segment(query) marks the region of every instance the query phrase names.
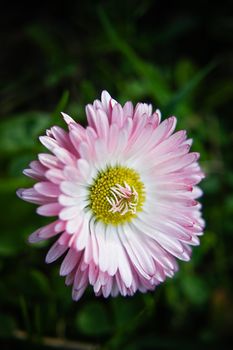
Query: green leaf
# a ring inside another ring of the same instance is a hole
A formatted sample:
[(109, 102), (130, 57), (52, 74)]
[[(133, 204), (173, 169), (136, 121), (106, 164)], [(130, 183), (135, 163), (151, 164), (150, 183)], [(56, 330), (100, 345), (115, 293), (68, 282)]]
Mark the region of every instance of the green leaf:
[(10, 193), (15, 192), (18, 188), (22, 188), (27, 187), (29, 186), (31, 182), (30, 179), (26, 178), (27, 177), (19, 176), (21, 177), (10, 178), (6, 178), (0, 179), (0, 192), (1, 194), (6, 193)]
[(84, 306), (78, 313), (75, 320), (76, 324), (76, 325), (81, 331), (83, 333), (90, 336), (101, 336), (110, 333), (112, 329), (111, 323), (105, 307), (104, 304), (96, 302), (91, 302), (91, 303), (84, 305)]
[(193, 78), (188, 81), (172, 98), (168, 104), (165, 109), (165, 114), (169, 114), (170, 112), (175, 110), (175, 107), (189, 95), (200, 83), (212, 70), (216, 68), (217, 64), (216, 62), (211, 62), (196, 74), (193, 77)]
[(11, 336), (15, 328), (15, 322), (12, 316), (11, 316), (7, 314), (1, 313), (0, 316), (0, 338), (7, 338)]
[(143, 304), (139, 303), (140, 298), (134, 299), (126, 299), (128, 300), (118, 298), (112, 300), (113, 311), (115, 320), (115, 323), (118, 328), (121, 328), (122, 326), (126, 326), (131, 324), (134, 319), (138, 316), (143, 308)]
[(193, 304), (200, 305), (206, 302), (207, 299), (209, 294), (208, 287), (205, 282), (204, 279), (194, 275), (189, 275), (185, 274), (181, 280), (181, 284), (183, 292), (186, 296)]
[(215, 109), (220, 106), (222, 106), (228, 102), (232, 101), (233, 91), (233, 84), (232, 79), (226, 80), (228, 79), (225, 79), (221, 81), (217, 80), (217, 84), (211, 87), (210, 88), (208, 92), (205, 103), (208, 109)]
[(61, 113), (62, 112), (64, 111), (67, 105), (69, 98), (69, 93), (68, 91), (64, 91), (64, 92), (54, 111), (52, 115), (52, 118), (55, 119), (55, 118), (58, 119), (59, 124), (60, 124), (62, 120)]
[(192, 62), (192, 61), (185, 59), (181, 59), (177, 64), (174, 72), (176, 84), (179, 88), (181, 88), (191, 80), (196, 73), (197, 68), (196, 68)]
[[(19, 181), (21, 181), (20, 178), (21, 177), (22, 177), (22, 181), (27, 178), (24, 176), (22, 176), (22, 170), (28, 167), (30, 162), (35, 159), (35, 154), (32, 152), (25, 152), (24, 154), (20, 155), (18, 155), (12, 158), (9, 165), (9, 169), (7, 175), (9, 174), (12, 178), (18, 177)], [(9, 177), (8, 180), (11, 180)]]
[(0, 124), (0, 154), (5, 153), (18, 153), (27, 149), (35, 149), (38, 144), (37, 137), (42, 133), (44, 133), (45, 129), (50, 125), (51, 121), (46, 113), (35, 112), (31, 112), (11, 117), (5, 121)]
[(30, 277), (33, 288), (40, 294), (46, 295), (50, 295), (51, 291), (49, 282), (48, 278), (40, 271), (34, 269), (30, 271)]
[(16, 255), (21, 251), (22, 247), (22, 242), (18, 241), (20, 240), (16, 238), (15, 237), (12, 232), (5, 232), (3, 233), (5, 234), (1, 233), (0, 238), (0, 256), (2, 256), (7, 257)]
[(127, 42), (122, 39), (113, 26), (111, 22), (104, 11), (101, 6), (98, 10), (98, 14), (102, 25), (109, 40), (113, 46), (113, 48), (121, 53), (128, 61), (133, 70), (137, 73), (139, 77), (143, 78), (145, 93), (149, 94), (158, 102), (163, 105), (168, 102), (171, 94), (171, 91), (169, 86), (164, 78), (164, 76), (160, 70), (156, 66), (141, 59), (133, 49), (133, 48), (129, 46)]

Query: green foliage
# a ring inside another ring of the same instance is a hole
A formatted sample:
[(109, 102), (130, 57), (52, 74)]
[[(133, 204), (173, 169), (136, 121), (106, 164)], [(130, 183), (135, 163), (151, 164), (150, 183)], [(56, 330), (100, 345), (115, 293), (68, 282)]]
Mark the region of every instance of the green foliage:
[(11, 336), (13, 331), (15, 328), (15, 323), (13, 317), (9, 315), (5, 314), (0, 314), (0, 322), (1, 326), (0, 331), (0, 337), (3, 338), (7, 338)]
[(36, 140), (39, 134), (44, 133), (44, 130), (51, 124), (51, 120), (48, 118), (48, 114), (44, 113), (29, 112), (24, 114), (19, 115), (15, 115), (14, 117), (9, 116), (7, 120), (2, 122), (0, 126), (0, 152), (4, 154), (9, 153), (18, 153), (27, 150), (35, 150), (36, 146)]
[[(181, 1), (181, 7), (171, 3), (171, 9), (167, 12), (167, 4), (150, 0), (138, 1), (107, 1), (104, 7), (89, 1), (67, 5), (67, 10), (48, 5), (34, 10), (18, 24), (10, 8), (8, 16), (14, 24), (7, 23), (7, 29), (2, 38), (3, 45), (7, 41), (7, 49), (2, 53), (5, 68), (1, 79), (0, 104), (0, 186), (1, 208), (0, 259), (0, 348), (16, 337), (21, 330), (25, 340), (34, 342), (30, 347), (45, 348), (41, 344), (51, 337), (54, 348), (65, 339), (64, 348), (71, 348), (69, 341), (75, 342), (73, 348), (94, 349), (97, 343), (98, 348), (135, 350), (140, 349), (190, 349), (203, 348), (224, 343), (231, 335), (233, 322), (232, 281), (233, 184), (232, 165), (232, 107), (230, 103), (233, 93), (229, 49), (231, 21), (224, 6), (215, 7), (214, 3), (206, 16), (203, 1), (196, 9), (194, 4)], [(34, 182), (23, 176), (22, 171), (41, 152), (46, 152), (37, 139), (52, 125), (65, 125), (59, 112), (66, 112), (85, 126), (84, 105), (98, 98), (102, 89), (107, 89), (117, 99), (123, 103), (127, 100), (149, 102), (161, 110), (163, 117), (172, 114), (178, 115), (178, 129), (187, 129), (189, 136), (194, 139), (193, 150), (201, 153), (201, 164), (208, 178), (201, 185), (204, 192), (202, 200), (206, 227), (205, 235), (201, 238), (201, 245), (193, 249), (193, 257), (189, 263), (179, 262), (180, 269), (174, 278), (157, 287), (155, 291), (146, 295), (138, 294), (132, 298), (118, 298), (110, 300), (95, 298), (89, 290), (77, 304), (71, 301), (71, 287), (65, 287), (64, 279), (59, 276), (59, 264), (46, 265), (43, 258), (52, 242), (43, 242), (32, 247), (27, 242), (28, 235), (39, 227), (46, 224), (48, 220), (35, 215), (35, 206), (20, 201), (14, 194), (19, 187), (30, 187)]]
[(184, 294), (184, 296), (194, 304), (199, 305), (201, 305), (205, 303), (208, 299), (208, 287), (205, 282), (206, 281), (198, 276), (194, 276), (186, 274), (182, 277), (181, 284)]
[(109, 334), (112, 330), (112, 325), (109, 318), (106, 308), (98, 302), (91, 302), (87, 304), (82, 308), (82, 309), (78, 311), (76, 318), (76, 324), (78, 329), (84, 334), (90, 336), (99, 336)]

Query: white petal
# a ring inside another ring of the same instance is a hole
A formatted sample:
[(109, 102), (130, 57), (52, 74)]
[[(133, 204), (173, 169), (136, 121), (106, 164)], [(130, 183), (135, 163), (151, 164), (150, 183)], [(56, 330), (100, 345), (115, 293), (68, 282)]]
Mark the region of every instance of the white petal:
[(81, 213), (80, 214), (76, 216), (68, 221), (67, 222), (66, 227), (66, 231), (70, 234), (72, 234), (78, 232), (78, 231), (82, 225), (83, 223), (83, 217)]
[(66, 195), (61, 194), (63, 195), (60, 195), (58, 199), (60, 204), (64, 206), (74, 206), (79, 205), (80, 201), (80, 199), (75, 197), (71, 197)]
[(62, 192), (67, 195), (73, 197), (82, 198), (86, 196), (86, 190), (77, 183), (68, 181), (63, 181), (60, 186)]
[(44, 136), (40, 136), (39, 139), (42, 144), (49, 150), (53, 152), (54, 148), (58, 147), (58, 145), (57, 141), (51, 138), (52, 137)]
[[(123, 246), (121, 243), (120, 239), (119, 238), (118, 255), (118, 264), (119, 272), (124, 283), (126, 287), (130, 287), (132, 283), (133, 277), (131, 268), (128, 257), (127, 256)], [(118, 237), (121, 233), (118, 232)]]
[(79, 250), (83, 250), (87, 246), (89, 238), (90, 238), (90, 213), (85, 213), (85, 214), (82, 226), (80, 228), (79, 233), (76, 239), (76, 248)]
[(69, 220), (74, 218), (79, 215), (79, 211), (77, 207), (78, 206), (69, 206), (71, 207), (66, 207), (62, 209), (61, 210), (59, 214), (59, 218), (62, 220)]
[(108, 254), (106, 240), (106, 229), (104, 224), (100, 221), (97, 221), (95, 225), (95, 233), (98, 246), (99, 257), (98, 259), (99, 263), (99, 267), (102, 272), (103, 272), (107, 271), (108, 265)]
[(68, 151), (64, 148), (60, 147), (57, 147), (53, 149), (53, 152), (60, 161), (65, 164), (70, 165), (74, 165), (75, 163), (75, 157)]
[(89, 163), (84, 159), (78, 159), (77, 163), (77, 167), (83, 179), (87, 180), (87, 179), (90, 175), (91, 170), (90, 167)]

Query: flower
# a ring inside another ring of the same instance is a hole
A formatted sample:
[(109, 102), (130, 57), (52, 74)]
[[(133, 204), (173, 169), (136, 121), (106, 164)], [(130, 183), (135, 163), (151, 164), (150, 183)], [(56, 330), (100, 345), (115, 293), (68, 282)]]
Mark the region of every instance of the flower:
[(24, 174), (38, 181), (32, 188), (18, 190), (18, 196), (25, 200), (39, 205), (37, 213), (41, 215), (57, 217), (55, 221), (35, 231), (28, 239), (32, 243), (58, 236), (46, 257), (46, 262), (51, 263), (66, 253), (60, 268), (60, 276), (66, 276), (66, 285), (73, 285), (72, 294), (74, 300), (78, 300), (90, 283), (97, 296), (133, 295), (137, 290), (144, 292), (152, 290), (167, 277), (172, 277), (178, 268), (176, 258), (186, 261), (190, 259), (191, 246), (200, 244), (198, 236), (203, 233), (204, 222), (201, 216), (201, 205), (196, 200), (203, 192), (196, 186), (204, 176), (197, 162), (200, 154), (189, 151), (193, 140), (187, 139), (185, 130), (174, 132), (177, 118), (171, 117), (160, 123), (161, 115), (158, 109), (152, 113), (152, 106), (144, 103), (138, 103), (134, 109), (132, 102), (126, 102), (123, 107), (112, 98), (107, 91), (102, 91), (101, 101), (97, 100), (86, 106), (88, 126), (84, 128), (63, 112), (64, 119), (68, 126), (68, 133), (56, 125), (47, 131), (47, 135), (40, 137), (40, 142), (52, 153), (42, 153), (38, 155), (38, 160), (32, 161), (29, 169), (24, 170)]

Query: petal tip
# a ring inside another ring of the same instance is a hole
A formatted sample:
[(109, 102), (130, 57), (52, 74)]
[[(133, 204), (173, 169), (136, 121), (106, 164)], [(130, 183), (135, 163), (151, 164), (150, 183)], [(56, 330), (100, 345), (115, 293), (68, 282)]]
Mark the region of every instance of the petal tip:
[(61, 114), (65, 122), (69, 125), (71, 123), (75, 123), (74, 119), (67, 114), (63, 112), (61, 112)]
[(16, 191), (16, 195), (21, 199), (23, 199), (23, 194), (24, 190), (25, 189), (21, 188)]

